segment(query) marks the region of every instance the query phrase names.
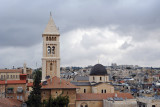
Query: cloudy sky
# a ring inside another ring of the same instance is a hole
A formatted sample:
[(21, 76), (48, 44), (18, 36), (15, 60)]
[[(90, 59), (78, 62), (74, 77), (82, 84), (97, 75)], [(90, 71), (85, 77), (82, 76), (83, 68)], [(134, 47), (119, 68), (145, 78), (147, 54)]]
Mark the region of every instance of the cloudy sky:
[(0, 3), (0, 68), (12, 68), (12, 66), (19, 67), (23, 66), (23, 63), (26, 62), (28, 67), (35, 68), (41, 66), (42, 48), (42, 34), (48, 22), (49, 18), (49, 12), (51, 11), (54, 20), (61, 34), (60, 40), (61, 58), (61, 66), (82, 66), (93, 65), (99, 62), (105, 65), (110, 65), (111, 63), (124, 64), (132, 64), (134, 65), (159, 67), (160, 65), (160, 0), (1, 0)]

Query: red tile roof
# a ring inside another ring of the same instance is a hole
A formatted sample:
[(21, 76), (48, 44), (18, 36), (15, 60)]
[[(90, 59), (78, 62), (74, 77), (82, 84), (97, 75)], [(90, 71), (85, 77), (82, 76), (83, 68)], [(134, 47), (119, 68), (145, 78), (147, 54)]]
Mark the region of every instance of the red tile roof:
[(26, 74), (19, 74), (22, 75), (28, 75)]
[(3, 73), (9, 73), (13, 72), (13, 73), (17, 72), (18, 73), (22, 73), (22, 69), (0, 69), (0, 72)]
[(33, 83), (29, 83), (28, 82), (27, 87), (32, 87), (33, 85)]
[(22, 84), (26, 83), (26, 80), (7, 80), (7, 84)]
[(0, 81), (1, 86), (3, 84), (5, 84), (5, 81)]
[(104, 94), (98, 93), (84, 93), (80, 94), (77, 94), (76, 100), (92, 100), (90, 101), (95, 100), (101, 100), (106, 99), (112, 97), (112, 98), (116, 96), (114, 95), (117, 94), (117, 97), (120, 97), (124, 99), (126, 98), (129, 99), (133, 99), (133, 96), (129, 93), (108, 93)]
[(12, 99), (4, 98), (0, 98), (0, 107), (21, 107), (22, 102), (16, 99)]
[(24, 80), (9, 80), (5, 81), (0, 81), (0, 84), (24, 84), (28, 81)]
[(66, 89), (67, 88), (72, 89), (70, 88), (74, 89), (72, 88), (78, 88), (78, 87), (72, 84), (68, 81), (66, 81), (55, 76), (56, 77), (51, 78), (53, 79), (48, 79), (47, 81), (47, 85), (42, 85), (42, 88), (40, 89), (51, 89), (58, 88), (62, 89), (62, 88)]

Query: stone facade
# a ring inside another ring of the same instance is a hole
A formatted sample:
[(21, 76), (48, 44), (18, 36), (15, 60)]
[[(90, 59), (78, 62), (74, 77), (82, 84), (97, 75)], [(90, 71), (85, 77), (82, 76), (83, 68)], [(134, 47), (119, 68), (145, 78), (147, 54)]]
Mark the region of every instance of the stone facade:
[(42, 90), (41, 94), (42, 100), (41, 98), (42, 102), (45, 100), (47, 101), (50, 97), (55, 98), (60, 95), (65, 96), (69, 96), (69, 106), (71, 107), (75, 107), (76, 93), (76, 89), (53, 89), (47, 90), (49, 89), (46, 89)]
[(76, 101), (76, 107), (103, 107), (103, 101)]
[(46, 76), (50, 76), (51, 79), (54, 76), (60, 77), (60, 50), (59, 46), (60, 48), (59, 37), (60, 35), (56, 27), (52, 18), (52, 16), (50, 16), (50, 18), (46, 28), (44, 31), (43, 35), (42, 33), (43, 41), (43, 49), (42, 66), (42, 81), (45, 81)]
[(21, 69), (20, 69), (1, 69), (0, 72), (0, 80), (20, 80), (20, 73), (21, 75), (23, 70)]

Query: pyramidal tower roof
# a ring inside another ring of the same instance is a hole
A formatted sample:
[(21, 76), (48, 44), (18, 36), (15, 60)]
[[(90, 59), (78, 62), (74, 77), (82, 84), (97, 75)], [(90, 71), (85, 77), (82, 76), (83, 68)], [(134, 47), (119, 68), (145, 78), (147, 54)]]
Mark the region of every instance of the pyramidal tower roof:
[(50, 12), (50, 18), (46, 27), (43, 33), (44, 34), (50, 34), (59, 35), (59, 32), (53, 20), (52, 15)]

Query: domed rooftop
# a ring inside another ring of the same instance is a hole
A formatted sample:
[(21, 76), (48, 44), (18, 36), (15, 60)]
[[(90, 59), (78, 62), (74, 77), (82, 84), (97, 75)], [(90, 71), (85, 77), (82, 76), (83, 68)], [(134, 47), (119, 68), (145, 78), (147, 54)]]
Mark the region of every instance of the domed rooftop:
[(90, 75), (107, 75), (107, 71), (103, 65), (101, 64), (96, 64), (96, 66), (95, 64), (91, 70)]

